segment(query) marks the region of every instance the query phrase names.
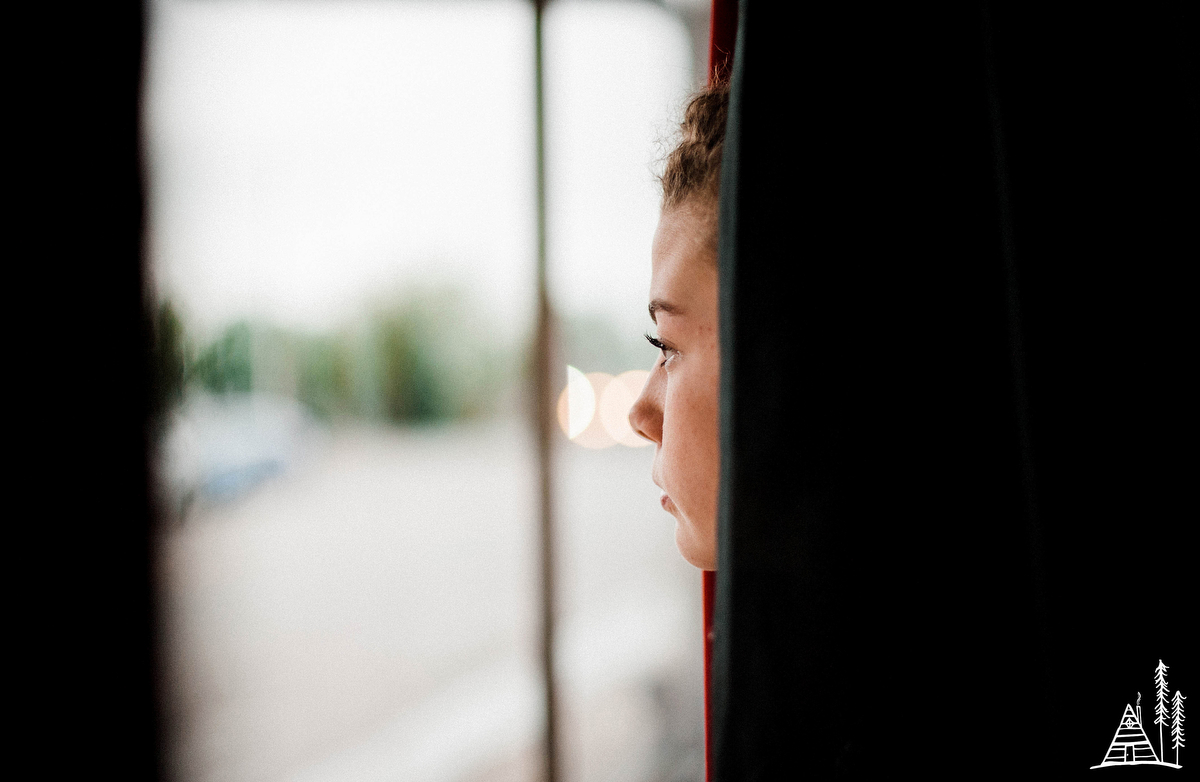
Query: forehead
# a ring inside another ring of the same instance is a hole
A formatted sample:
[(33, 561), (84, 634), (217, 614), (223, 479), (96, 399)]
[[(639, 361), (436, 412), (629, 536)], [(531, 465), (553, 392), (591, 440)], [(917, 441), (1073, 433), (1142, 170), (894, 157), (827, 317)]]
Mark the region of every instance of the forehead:
[(697, 297), (707, 295), (716, 284), (716, 266), (715, 249), (711, 240), (712, 218), (705, 210), (684, 205), (663, 212), (656, 232), (651, 252), (652, 268), (650, 295), (653, 311), (655, 302), (659, 311), (680, 311), (697, 303)]

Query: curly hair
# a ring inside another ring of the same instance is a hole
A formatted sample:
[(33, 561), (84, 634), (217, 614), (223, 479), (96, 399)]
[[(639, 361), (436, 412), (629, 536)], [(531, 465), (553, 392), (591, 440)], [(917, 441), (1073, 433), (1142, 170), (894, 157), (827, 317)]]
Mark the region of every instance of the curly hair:
[(686, 107), (680, 129), (680, 141), (667, 157), (660, 180), (663, 188), (662, 209), (668, 210), (697, 197), (702, 204), (715, 206), (718, 198), (721, 163), (729, 98), (728, 82), (718, 82), (693, 95)]

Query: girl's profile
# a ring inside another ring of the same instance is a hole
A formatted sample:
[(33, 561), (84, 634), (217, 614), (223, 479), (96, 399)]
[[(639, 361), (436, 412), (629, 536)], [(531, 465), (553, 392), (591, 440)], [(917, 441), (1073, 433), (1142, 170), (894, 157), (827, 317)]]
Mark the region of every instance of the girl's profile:
[(662, 177), (663, 195), (660, 219), (651, 250), (652, 272), (648, 310), (656, 332), (645, 336), (661, 352), (629, 417), (635, 431), (656, 444), (652, 479), (662, 491), (661, 504), (676, 520), (676, 541), (683, 558), (700, 569), (713, 570), (716, 566), (716, 524), (719, 469), (718, 398), (720, 371), (717, 283), (717, 202), (729, 88), (718, 84), (695, 95), (685, 111), (680, 142), (668, 157)]

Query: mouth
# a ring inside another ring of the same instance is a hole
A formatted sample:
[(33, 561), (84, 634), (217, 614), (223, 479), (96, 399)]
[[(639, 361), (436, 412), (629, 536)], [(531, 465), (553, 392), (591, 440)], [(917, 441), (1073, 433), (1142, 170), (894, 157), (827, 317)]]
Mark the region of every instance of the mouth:
[(674, 514), (676, 509), (674, 504), (668, 494), (664, 491), (661, 495), (660, 499), (660, 503), (664, 510), (669, 513)]

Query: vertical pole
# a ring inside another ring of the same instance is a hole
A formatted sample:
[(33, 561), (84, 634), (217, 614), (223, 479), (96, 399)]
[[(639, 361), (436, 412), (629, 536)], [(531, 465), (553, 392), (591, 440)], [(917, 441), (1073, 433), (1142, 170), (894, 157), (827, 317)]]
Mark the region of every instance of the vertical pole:
[(543, 13), (546, 0), (534, 0), (534, 45), (537, 249), (537, 296), (536, 361), (534, 420), (539, 469), (541, 604), (540, 660), (545, 698), (544, 782), (558, 782), (557, 757), (556, 694), (553, 651), (555, 626), (554, 534), (552, 480), (552, 442), (554, 415), (552, 352), (553, 320), (547, 285), (544, 87), (543, 70)]

